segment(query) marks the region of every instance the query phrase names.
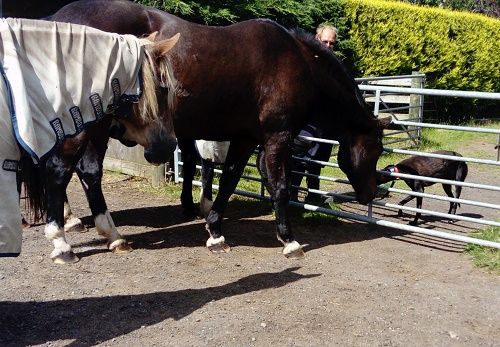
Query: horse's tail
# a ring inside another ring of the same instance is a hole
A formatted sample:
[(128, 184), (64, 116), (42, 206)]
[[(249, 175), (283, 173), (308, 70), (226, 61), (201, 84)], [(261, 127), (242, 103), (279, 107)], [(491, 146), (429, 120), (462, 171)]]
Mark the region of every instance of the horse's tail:
[[(20, 169), (18, 179), (19, 183), (23, 183), (26, 197), (26, 209), (32, 217), (34, 221), (38, 221), (45, 217), (46, 209), (45, 188), (45, 184), (42, 175), (42, 170), (40, 167), (33, 163), (32, 159), (28, 156), (23, 156), (20, 161)], [(18, 184), (19, 190), (22, 184)]]

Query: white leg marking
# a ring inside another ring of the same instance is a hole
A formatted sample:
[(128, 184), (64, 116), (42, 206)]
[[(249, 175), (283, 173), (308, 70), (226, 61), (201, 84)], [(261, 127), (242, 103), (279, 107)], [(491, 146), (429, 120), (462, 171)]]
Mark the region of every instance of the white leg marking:
[(74, 216), (71, 210), (71, 208), (68, 202), (64, 202), (64, 219), (65, 223), (64, 228), (65, 232), (67, 232), (71, 231), (74, 227), (79, 226), (79, 229), (81, 229), (81, 231), (85, 231), (86, 229), (83, 225), (82, 221)]
[(51, 241), (54, 246), (54, 249), (49, 257), (53, 258), (63, 253), (67, 253), (71, 251), (71, 246), (66, 242), (64, 228), (58, 228), (55, 222), (51, 222), (50, 224), (46, 224), (45, 229), (45, 235), (48, 240)]
[(201, 190), (200, 195), (200, 209), (204, 216), (207, 217), (211, 210), (213, 205), (213, 201), (209, 200), (204, 196), (203, 191), (204, 190)]
[(71, 208), (68, 202), (65, 202), (64, 205), (64, 219), (66, 220), (70, 218), (73, 218), (73, 214), (71, 210)]
[(210, 237), (206, 243), (207, 248), (209, 248), (215, 245), (223, 244), (225, 243), (225, 239), (224, 236), (219, 236), (221, 237), (214, 239), (211, 235)]
[(112, 250), (119, 245), (127, 242), (123, 238), (118, 232), (116, 228), (113, 220), (108, 210), (106, 210), (104, 214), (101, 214), (95, 217), (95, 223), (97, 231), (99, 234), (105, 237), (109, 240), (108, 247), (111, 251)]
[(283, 254), (285, 255), (290, 254), (297, 251), (301, 249), (301, 245), (296, 241), (292, 241), (291, 243), (285, 243), (285, 246), (283, 250)]

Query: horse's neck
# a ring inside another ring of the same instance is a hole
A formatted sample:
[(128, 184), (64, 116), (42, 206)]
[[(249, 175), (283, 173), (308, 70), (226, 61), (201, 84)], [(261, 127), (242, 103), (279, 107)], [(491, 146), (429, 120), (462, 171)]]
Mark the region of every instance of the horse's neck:
[(344, 137), (354, 130), (358, 132), (371, 125), (373, 121), (371, 115), (362, 103), (353, 92), (345, 88), (337, 81), (332, 81), (332, 79), (326, 79), (327, 83), (320, 87), (318, 94), (320, 100), (320, 108), (316, 117), (313, 122), (326, 131), (333, 137)]
[(314, 122), (322, 127), (333, 135), (338, 134), (342, 134), (352, 128), (358, 128), (371, 125), (373, 118), (371, 111), (368, 110), (361, 93), (353, 77), (341, 61), (334, 53), (327, 51), (309, 36), (300, 33), (295, 36), (302, 44), (304, 57), (309, 63), (314, 80), (316, 100), (320, 100), (319, 105), (318, 115)]

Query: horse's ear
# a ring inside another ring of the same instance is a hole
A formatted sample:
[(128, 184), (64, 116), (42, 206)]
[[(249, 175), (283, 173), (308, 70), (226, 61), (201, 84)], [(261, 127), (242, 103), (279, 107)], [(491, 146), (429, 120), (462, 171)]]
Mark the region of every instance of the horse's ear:
[(158, 31), (156, 31), (150, 34), (150, 35), (146, 37), (146, 39), (152, 42), (154, 42), (158, 33)]
[(379, 119), (379, 122), (382, 128), (384, 129), (388, 128), (391, 123), (392, 119), (392, 117), (390, 116), (387, 117)]
[(175, 46), (179, 39), (180, 35), (180, 33), (176, 33), (173, 37), (155, 43), (155, 47), (157, 48), (159, 58), (164, 56)]

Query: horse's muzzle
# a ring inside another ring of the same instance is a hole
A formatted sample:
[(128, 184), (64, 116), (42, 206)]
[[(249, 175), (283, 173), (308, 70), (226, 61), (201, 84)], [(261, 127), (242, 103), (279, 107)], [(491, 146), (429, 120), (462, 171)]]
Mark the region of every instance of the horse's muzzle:
[(374, 199), (375, 195), (369, 195), (371, 196), (365, 195), (356, 195), (356, 200), (360, 203), (364, 205), (366, 205), (372, 201)]
[(170, 159), (177, 146), (177, 140), (173, 137), (163, 141), (159, 145), (154, 145), (148, 148), (144, 148), (144, 156), (146, 160), (150, 163), (154, 165), (159, 165), (168, 162)]
[(377, 189), (376, 185), (374, 185), (372, 189), (372, 187), (368, 187), (365, 189), (359, 191), (355, 189), (356, 193), (356, 200), (360, 203), (364, 205), (365, 205), (369, 203), (376, 197)]

